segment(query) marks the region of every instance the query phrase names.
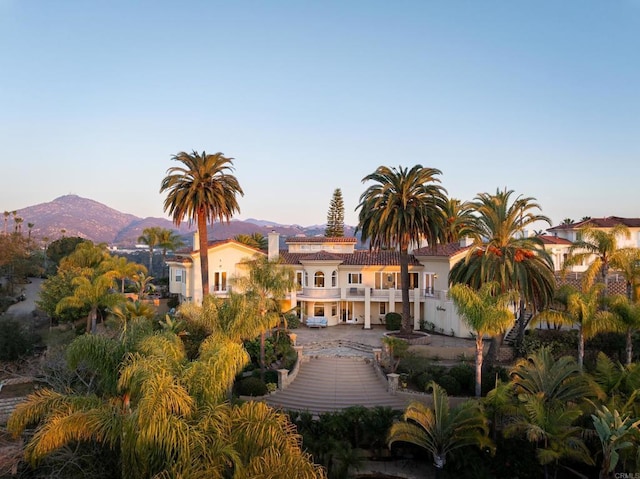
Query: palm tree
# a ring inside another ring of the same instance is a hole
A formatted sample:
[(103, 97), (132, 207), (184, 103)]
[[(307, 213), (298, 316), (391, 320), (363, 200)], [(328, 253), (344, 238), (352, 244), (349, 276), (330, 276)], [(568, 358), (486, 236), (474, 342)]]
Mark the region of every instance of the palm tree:
[(32, 230), (32, 229), (35, 225), (34, 223), (30, 222), (27, 223), (28, 231), (28, 236), (29, 240), (31, 238)]
[(18, 216), (14, 216), (15, 230), (16, 233), (21, 233), (22, 231), (22, 224), (24, 220), (22, 218)]
[(10, 212), (5, 210), (4, 213), (4, 234), (7, 235), (8, 233), (8, 221), (10, 214)]
[(166, 264), (166, 259), (168, 251), (174, 251), (184, 246), (185, 244), (180, 235), (173, 230), (162, 228), (159, 232), (157, 238), (157, 245), (161, 248), (163, 264)]
[(431, 382), (429, 386), (432, 390), (433, 408), (428, 407), (424, 404), (416, 401), (409, 404), (404, 414), (404, 421), (393, 424), (388, 434), (387, 441), (390, 448), (395, 442), (407, 442), (418, 446), (427, 450), (432, 455), (437, 474), (444, 467), (449, 454), (455, 450), (475, 445), (483, 450), (493, 450), (493, 445), (488, 436), (488, 424), (483, 412), (481, 403), (476, 401), (467, 401), (453, 408), (450, 407), (446, 391), (435, 382)]
[(578, 403), (594, 395), (593, 388), (574, 359), (568, 356), (555, 360), (549, 349), (544, 347), (527, 358), (518, 361), (511, 373), (512, 384), (519, 403), (519, 411), (505, 426), (504, 433), (506, 437), (522, 436), (536, 445), (538, 462), (544, 467), (545, 477), (549, 477), (549, 464), (557, 467), (564, 458), (583, 462), (587, 464), (593, 464), (589, 451), (582, 439), (583, 429), (574, 424), (583, 415)]
[(179, 226), (186, 217), (190, 225), (195, 222), (198, 228), (200, 263), (203, 293), (203, 297), (209, 293), (208, 235), (207, 228), (207, 221), (229, 221), (233, 214), (240, 211), (237, 199), (237, 194), (244, 195), (237, 179), (230, 173), (233, 169), (233, 159), (225, 157), (222, 153), (208, 154), (194, 151), (190, 154), (181, 152), (171, 158), (182, 163), (185, 167), (172, 167), (167, 170), (167, 175), (162, 182), (160, 192), (168, 192), (167, 197), (164, 202), (164, 210), (169, 212), (173, 219), (175, 225)]
[(445, 190), (439, 184), (440, 170), (416, 165), (410, 169), (401, 167), (395, 168), (380, 166), (375, 172), (364, 177), (362, 182), (373, 181), (373, 185), (369, 186), (361, 196), (357, 207), (359, 211), (359, 223), (356, 229), (362, 231), (362, 241), (370, 239), (371, 248), (378, 249), (393, 248), (399, 250), (400, 256), (401, 288), (402, 292), (402, 317), (401, 334), (410, 334), (413, 329), (411, 322), (409, 296), (409, 246), (418, 245), (425, 238), (430, 246), (435, 247), (438, 241), (444, 238), (445, 222), (443, 210), (446, 202)]
[(224, 395), (235, 377), (248, 361), (248, 356), (241, 344), (218, 332), (203, 342), (199, 361), (187, 361), (182, 341), (174, 333), (166, 332), (142, 336), (127, 349), (119, 340), (100, 337), (90, 341), (84, 340), (76, 349), (84, 352), (86, 366), (102, 377), (116, 373), (116, 381), (106, 382), (101, 394), (64, 394), (45, 389), (36, 392), (17, 408), (9, 420), (9, 429), (15, 435), (21, 435), (26, 428), (35, 426), (36, 430), (25, 449), (25, 456), (32, 462), (39, 461), (66, 444), (93, 442), (118, 452), (121, 474), (125, 479), (143, 477), (210, 477), (214, 479), (261, 477), (299, 477), (305, 479), (326, 478), (324, 471), (312, 463), (310, 456), (302, 451), (300, 437), (285, 415), (273, 411), (264, 404), (251, 402), (236, 406), (223, 402)]
[(613, 319), (619, 329), (625, 334), (626, 342), (626, 364), (629, 365), (633, 362), (633, 333), (640, 331), (640, 303), (631, 302), (625, 295), (614, 295), (607, 300), (608, 309), (613, 315)]
[(446, 221), (444, 243), (457, 242), (462, 238), (473, 233), (474, 229), (475, 217), (473, 213), (473, 209), (468, 202), (461, 202), (461, 200), (453, 198), (449, 198), (445, 203), (444, 212)]
[(87, 317), (87, 322), (86, 333), (95, 333), (99, 309), (102, 307), (108, 307), (113, 305), (120, 299), (119, 295), (113, 293), (112, 290), (114, 283), (112, 274), (104, 274), (93, 278), (88, 278), (84, 276), (75, 277), (72, 281), (74, 288), (73, 295), (65, 297), (61, 300), (56, 307), (56, 311), (58, 314), (67, 308), (72, 307), (78, 308), (85, 307), (89, 307), (90, 311)]
[(483, 340), (485, 335), (492, 336), (503, 333), (513, 321), (513, 314), (509, 307), (509, 302), (513, 300), (513, 294), (498, 294), (498, 283), (486, 283), (477, 290), (463, 284), (455, 284), (450, 287), (449, 294), (463, 320), (474, 333), (476, 342), (476, 357), (475, 361), (476, 373), (475, 397), (481, 397), (482, 387)]
[(246, 234), (242, 234), (236, 235), (233, 239), (238, 242), (259, 250), (267, 250), (268, 246), (268, 240), (265, 236), (258, 232), (255, 232), (250, 235)]
[(611, 268), (619, 272), (625, 279), (627, 292), (627, 296), (630, 301), (637, 302), (639, 298), (638, 291), (640, 288), (640, 248), (623, 248), (615, 250), (610, 258), (609, 264)]
[(564, 285), (559, 288), (556, 294), (556, 301), (563, 309), (548, 309), (536, 315), (535, 322), (548, 321), (556, 324), (574, 326), (578, 328), (578, 366), (582, 369), (584, 358), (584, 345), (586, 341), (601, 332), (614, 330), (616, 326), (615, 319), (611, 314), (600, 310), (600, 295), (604, 286), (600, 284), (596, 284), (579, 291), (571, 285)]
[(574, 224), (574, 220), (570, 218), (565, 218), (561, 223), (561, 225), (565, 226), (569, 226)]
[(281, 301), (285, 299), (286, 294), (292, 291), (295, 287), (295, 274), (291, 268), (285, 266), (278, 260), (269, 260), (266, 256), (261, 255), (250, 259), (243, 260), (240, 264), (247, 269), (247, 275), (234, 278), (232, 284), (240, 293), (244, 294), (253, 306), (252, 310), (254, 318), (254, 323), (259, 325), (260, 337), (260, 353), (261, 377), (264, 381), (265, 367), (265, 332), (279, 325), (282, 314)]
[[(519, 196), (512, 201), (513, 191), (504, 189), (492, 195), (487, 193), (479, 194), (471, 205), (477, 216), (474, 229), (471, 235), (473, 242), (466, 256), (452, 267), (448, 278), (451, 283), (466, 284), (475, 289), (479, 289), (484, 283), (498, 282), (498, 292), (517, 291), (520, 297), (520, 309), (518, 325), (518, 341), (522, 339), (526, 325), (524, 312), (526, 306), (531, 310), (541, 310), (552, 301), (555, 285), (555, 278), (552, 260), (539, 237), (526, 237), (525, 230), (535, 222), (546, 222), (550, 224), (550, 220), (536, 211), (540, 209), (534, 198)], [(497, 345), (495, 340), (491, 345), (494, 353)]]
[(563, 265), (563, 271), (574, 265), (580, 265), (593, 259), (584, 274), (584, 283), (592, 283), (599, 273), (601, 281), (605, 286), (602, 292), (605, 296), (608, 292), (608, 274), (610, 266), (611, 257), (615, 254), (618, 249), (618, 235), (629, 239), (630, 235), (628, 227), (622, 224), (617, 224), (609, 230), (604, 230), (588, 226), (580, 228), (579, 232), (581, 239), (573, 243), (568, 250), (568, 256)]
[(132, 280), (140, 273), (146, 273), (146, 268), (142, 265), (130, 261), (123, 257), (111, 257), (105, 261), (105, 265), (104, 266), (106, 271), (112, 271), (115, 278), (120, 280), (121, 284), (121, 293), (124, 294), (125, 286), (125, 282), (127, 279)]
[(161, 233), (161, 227), (149, 227), (144, 229), (143, 230), (143, 234), (138, 237), (138, 242), (142, 243), (147, 245), (149, 250), (149, 273), (152, 274), (153, 272), (153, 257), (155, 248), (159, 243), (159, 237)]
[(147, 295), (155, 290), (155, 287), (152, 282), (154, 278), (153, 276), (149, 276), (143, 272), (139, 272), (133, 276), (134, 289), (138, 296), (138, 300), (142, 300), (145, 299)]

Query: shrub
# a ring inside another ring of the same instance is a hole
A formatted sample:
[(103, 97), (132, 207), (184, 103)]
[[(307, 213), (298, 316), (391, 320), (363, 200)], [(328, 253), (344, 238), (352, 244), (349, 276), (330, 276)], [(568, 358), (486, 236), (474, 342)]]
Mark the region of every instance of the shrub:
[(474, 368), (469, 365), (465, 364), (459, 364), (454, 366), (449, 370), (448, 374), (457, 380), (460, 386), (460, 393), (466, 395), (473, 395), (475, 390), (475, 373)]
[(17, 320), (9, 318), (0, 320), (0, 360), (9, 361), (14, 360), (31, 353), (35, 347), (36, 338), (27, 332)]
[(452, 396), (456, 396), (460, 395), (461, 388), (460, 384), (456, 378), (448, 374), (444, 374), (436, 381), (441, 387), (445, 389), (448, 395)]
[(401, 329), (402, 317), (399, 313), (394, 312), (390, 312), (385, 315), (385, 321), (386, 329), (391, 331), (395, 331)]
[(286, 328), (289, 329), (296, 329), (300, 327), (301, 322), (297, 315), (292, 313), (288, 313), (290, 314), (285, 314), (284, 317), (286, 321)]
[(268, 389), (265, 383), (257, 377), (248, 377), (239, 381), (236, 385), (236, 394), (240, 396), (249, 396), (253, 397), (258, 396), (263, 396), (268, 393)]

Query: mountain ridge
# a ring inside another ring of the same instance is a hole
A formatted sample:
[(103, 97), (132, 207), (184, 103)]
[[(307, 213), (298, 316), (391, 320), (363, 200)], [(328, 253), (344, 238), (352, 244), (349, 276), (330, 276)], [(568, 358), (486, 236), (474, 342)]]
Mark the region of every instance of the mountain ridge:
[[(174, 230), (185, 237), (195, 232), (195, 227), (189, 227), (188, 222), (183, 223), (178, 228), (169, 220), (164, 218), (150, 217), (141, 218), (131, 214), (121, 212), (102, 203), (73, 194), (58, 197), (51, 201), (30, 206), (17, 210), (16, 215), (23, 219), (22, 230), (26, 234), (28, 223), (34, 224), (29, 233), (36, 239), (51, 241), (64, 236), (78, 236), (96, 242), (125, 247), (134, 245), (144, 229), (150, 227), (159, 227)], [(315, 236), (324, 234), (324, 225), (315, 225), (308, 227), (297, 225), (284, 225), (270, 221), (250, 218), (246, 220), (233, 219), (228, 223), (215, 223), (209, 230), (209, 239), (228, 239), (240, 234), (260, 233), (265, 236), (274, 230), (284, 236), (294, 236), (298, 235)], [(0, 219), (6, 220), (2, 227), (6, 226), (8, 231), (13, 231), (15, 227), (12, 215)], [(354, 227), (345, 225), (345, 234), (353, 234)]]

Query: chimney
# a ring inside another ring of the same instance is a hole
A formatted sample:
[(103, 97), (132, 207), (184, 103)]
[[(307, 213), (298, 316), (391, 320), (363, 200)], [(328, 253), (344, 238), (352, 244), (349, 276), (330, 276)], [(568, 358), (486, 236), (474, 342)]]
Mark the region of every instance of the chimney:
[(193, 234), (193, 251), (199, 251), (199, 237), (197, 229)]
[(460, 238), (460, 247), (467, 247), (472, 245), (473, 243), (473, 239), (469, 237), (465, 236), (465, 237)]
[(280, 235), (275, 231), (271, 231), (268, 235), (268, 260), (275, 260), (279, 258), (279, 251)]

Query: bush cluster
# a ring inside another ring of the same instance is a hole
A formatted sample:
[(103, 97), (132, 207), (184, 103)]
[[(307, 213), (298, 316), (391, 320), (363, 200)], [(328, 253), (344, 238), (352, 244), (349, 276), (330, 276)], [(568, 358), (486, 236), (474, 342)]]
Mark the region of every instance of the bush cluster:
[(35, 335), (26, 330), (20, 322), (12, 318), (0, 319), (0, 360), (5, 361), (11, 361), (32, 353), (39, 338)]
[(394, 312), (390, 312), (385, 315), (385, 321), (386, 329), (390, 331), (395, 331), (401, 329), (402, 317), (399, 313)]

